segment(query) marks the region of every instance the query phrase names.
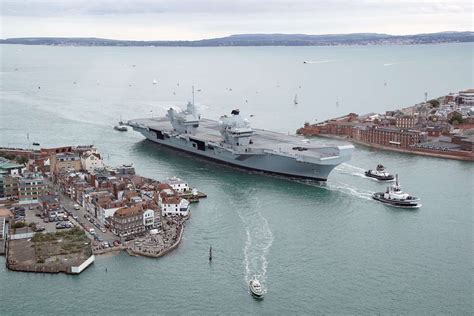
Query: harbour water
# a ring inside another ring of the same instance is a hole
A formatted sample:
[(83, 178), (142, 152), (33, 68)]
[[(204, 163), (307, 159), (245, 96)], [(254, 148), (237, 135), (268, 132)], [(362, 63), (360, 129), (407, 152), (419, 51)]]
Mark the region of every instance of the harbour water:
[[(208, 198), (192, 206), (192, 217), (186, 226), (182, 243), (176, 251), (158, 260), (132, 257), (124, 254), (97, 258), (94, 265), (78, 276), (15, 273), (6, 270), (3, 256), (0, 260), (0, 314), (75, 314), (79, 313), (124, 314), (138, 313), (197, 314), (427, 313), (472, 313), (473, 278), (473, 167), (472, 163), (378, 151), (357, 146), (352, 161), (333, 170), (326, 185), (314, 185), (243, 172), (161, 148), (134, 132), (120, 133), (111, 127), (120, 119), (163, 115), (170, 105), (184, 105), (191, 96), (191, 85), (196, 86), (196, 99), (203, 116), (215, 119), (239, 107), (242, 114), (253, 115), (251, 125), (292, 133), (306, 121), (320, 120), (353, 112), (383, 111), (410, 105), (423, 100), (425, 92), (434, 97), (474, 86), (472, 53), (474, 44), (354, 47), (160, 48), (1, 46), (0, 115), (0, 146), (30, 146), (27, 139), (44, 147), (71, 144), (95, 144), (111, 165), (133, 162), (139, 174), (159, 179), (177, 175), (207, 194)], [(363, 170), (375, 167), (379, 162), (399, 175), (404, 190), (421, 198), (423, 206), (417, 210), (394, 209), (372, 201), (369, 194), (385, 189), (385, 185), (363, 177)], [(247, 282), (254, 275), (260, 276), (267, 291), (264, 301), (254, 301), (248, 293)], [(214, 247), (212, 264), (208, 260), (209, 246)], [(297, 92), (299, 105), (292, 102)], [(322, 144), (337, 141), (321, 139)]]

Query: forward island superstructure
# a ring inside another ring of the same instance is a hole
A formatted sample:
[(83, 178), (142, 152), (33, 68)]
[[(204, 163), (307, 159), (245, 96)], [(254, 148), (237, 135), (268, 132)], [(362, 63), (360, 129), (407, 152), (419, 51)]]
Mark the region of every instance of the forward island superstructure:
[(148, 118), (129, 120), (127, 124), (153, 142), (193, 154), (222, 163), (250, 170), (279, 175), (287, 177), (310, 179), (318, 181), (326, 181), (330, 172), (339, 164), (350, 160), (354, 147), (350, 144), (339, 146), (323, 146), (315, 144), (300, 136), (292, 136), (260, 129), (253, 129), (247, 120), (241, 116), (239, 110), (233, 110), (230, 116), (224, 115), (218, 121), (207, 119), (202, 119), (193, 102), (188, 102), (186, 110), (178, 111), (170, 108), (165, 118)]

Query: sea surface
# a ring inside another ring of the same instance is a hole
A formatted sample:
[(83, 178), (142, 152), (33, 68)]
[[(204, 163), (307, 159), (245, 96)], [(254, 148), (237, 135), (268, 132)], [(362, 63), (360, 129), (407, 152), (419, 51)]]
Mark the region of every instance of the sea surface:
[[(192, 206), (192, 216), (186, 226), (183, 241), (177, 250), (160, 259), (135, 258), (124, 254), (98, 257), (94, 265), (78, 276), (17, 273), (8, 271), (0, 257), (0, 315), (36, 314), (193, 314), (197, 315), (230, 314), (471, 314), (473, 310), (473, 170), (473, 163), (372, 150), (357, 146), (351, 161), (336, 168), (325, 185), (313, 185), (239, 171), (168, 150), (147, 141), (137, 132), (119, 133), (111, 128), (119, 120), (163, 115), (170, 106), (184, 107), (195, 85), (195, 101), (204, 117), (216, 119), (238, 107), (254, 126), (292, 133), (305, 122), (312, 122), (353, 112), (359, 113), (378, 112), (409, 106), (430, 98), (473, 87), (473, 43), (407, 46), (313, 47), (255, 47), (207, 48), (0, 46), (0, 146), (32, 147), (32, 142), (39, 142), (42, 147), (66, 145), (95, 144), (110, 164), (134, 163), (138, 174), (160, 179), (176, 175), (207, 194), (208, 198)], [(380, 163), (399, 175), (404, 190), (421, 198), (423, 206), (417, 210), (405, 210), (388, 207), (371, 200), (371, 193), (385, 189), (385, 185), (363, 177), (363, 171)], [(247, 282), (254, 274), (261, 278), (267, 293), (263, 301), (255, 301), (248, 293)], [(207, 262), (209, 245), (215, 250), (212, 263)], [(322, 143), (337, 143), (326, 139), (318, 139)], [(295, 94), (300, 102), (294, 105)]]

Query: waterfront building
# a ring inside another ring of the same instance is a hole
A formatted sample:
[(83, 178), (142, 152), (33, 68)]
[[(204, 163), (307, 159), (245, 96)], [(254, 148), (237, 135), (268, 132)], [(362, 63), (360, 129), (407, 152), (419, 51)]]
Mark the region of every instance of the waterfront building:
[(50, 157), (48, 156), (64, 153), (70, 153), (73, 151), (73, 147), (71, 146), (62, 146), (64, 147), (45, 148), (41, 148), (40, 153), (41, 157)]
[(186, 192), (190, 190), (189, 185), (184, 181), (176, 177), (171, 177), (173, 178), (169, 178), (166, 182), (172, 189), (179, 193), (182, 193)]
[(395, 128), (386, 127), (370, 126), (364, 127), (366, 128), (355, 129), (354, 138), (361, 141), (369, 143), (392, 147), (401, 148), (408, 148), (413, 145), (417, 144), (425, 140), (426, 134), (419, 131), (411, 130), (403, 130)]
[(111, 228), (113, 233), (120, 237), (125, 237), (130, 235), (134, 235), (142, 233), (146, 231), (146, 229), (153, 227), (154, 223), (154, 210), (148, 210), (144, 211), (140, 206), (133, 206), (131, 207), (124, 207), (117, 210), (112, 217), (109, 218), (108, 222)]
[(190, 205), (189, 201), (178, 196), (174, 190), (170, 189), (163, 189), (159, 194), (159, 202), (158, 204), (161, 209), (161, 215), (163, 216), (178, 215), (185, 216), (189, 215), (189, 211)]
[(44, 194), (47, 188), (43, 178), (40, 174), (34, 173), (29, 172), (19, 179), (18, 184), (18, 198), (20, 203), (24, 204), (37, 202), (39, 197)]
[(95, 169), (99, 169), (104, 168), (104, 164), (102, 159), (100, 155), (97, 151), (88, 151), (81, 155), (81, 163), (82, 169), (89, 173), (92, 173)]

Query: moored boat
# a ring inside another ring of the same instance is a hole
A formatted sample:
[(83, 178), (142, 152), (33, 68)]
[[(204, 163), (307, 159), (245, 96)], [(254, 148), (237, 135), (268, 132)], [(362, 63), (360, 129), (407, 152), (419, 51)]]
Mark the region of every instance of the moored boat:
[(264, 293), (263, 290), (262, 286), (258, 279), (257, 279), (254, 277), (249, 283), (249, 289), (251, 293), (255, 298), (259, 298), (259, 299), (263, 298)]
[(123, 132), (128, 131), (128, 130), (127, 126), (123, 125), (115, 125), (114, 128), (115, 130)]
[(394, 207), (407, 208), (418, 208), (422, 206), (418, 197), (412, 196), (402, 191), (398, 181), (398, 176), (396, 176), (396, 182), (389, 187), (388, 186), (386, 192), (378, 192), (373, 194), (372, 197), (373, 199)]
[(365, 171), (365, 175), (368, 177), (373, 178), (380, 181), (390, 181), (394, 180), (394, 175), (390, 174), (385, 168), (382, 164), (378, 164), (375, 170), (371, 170)]

